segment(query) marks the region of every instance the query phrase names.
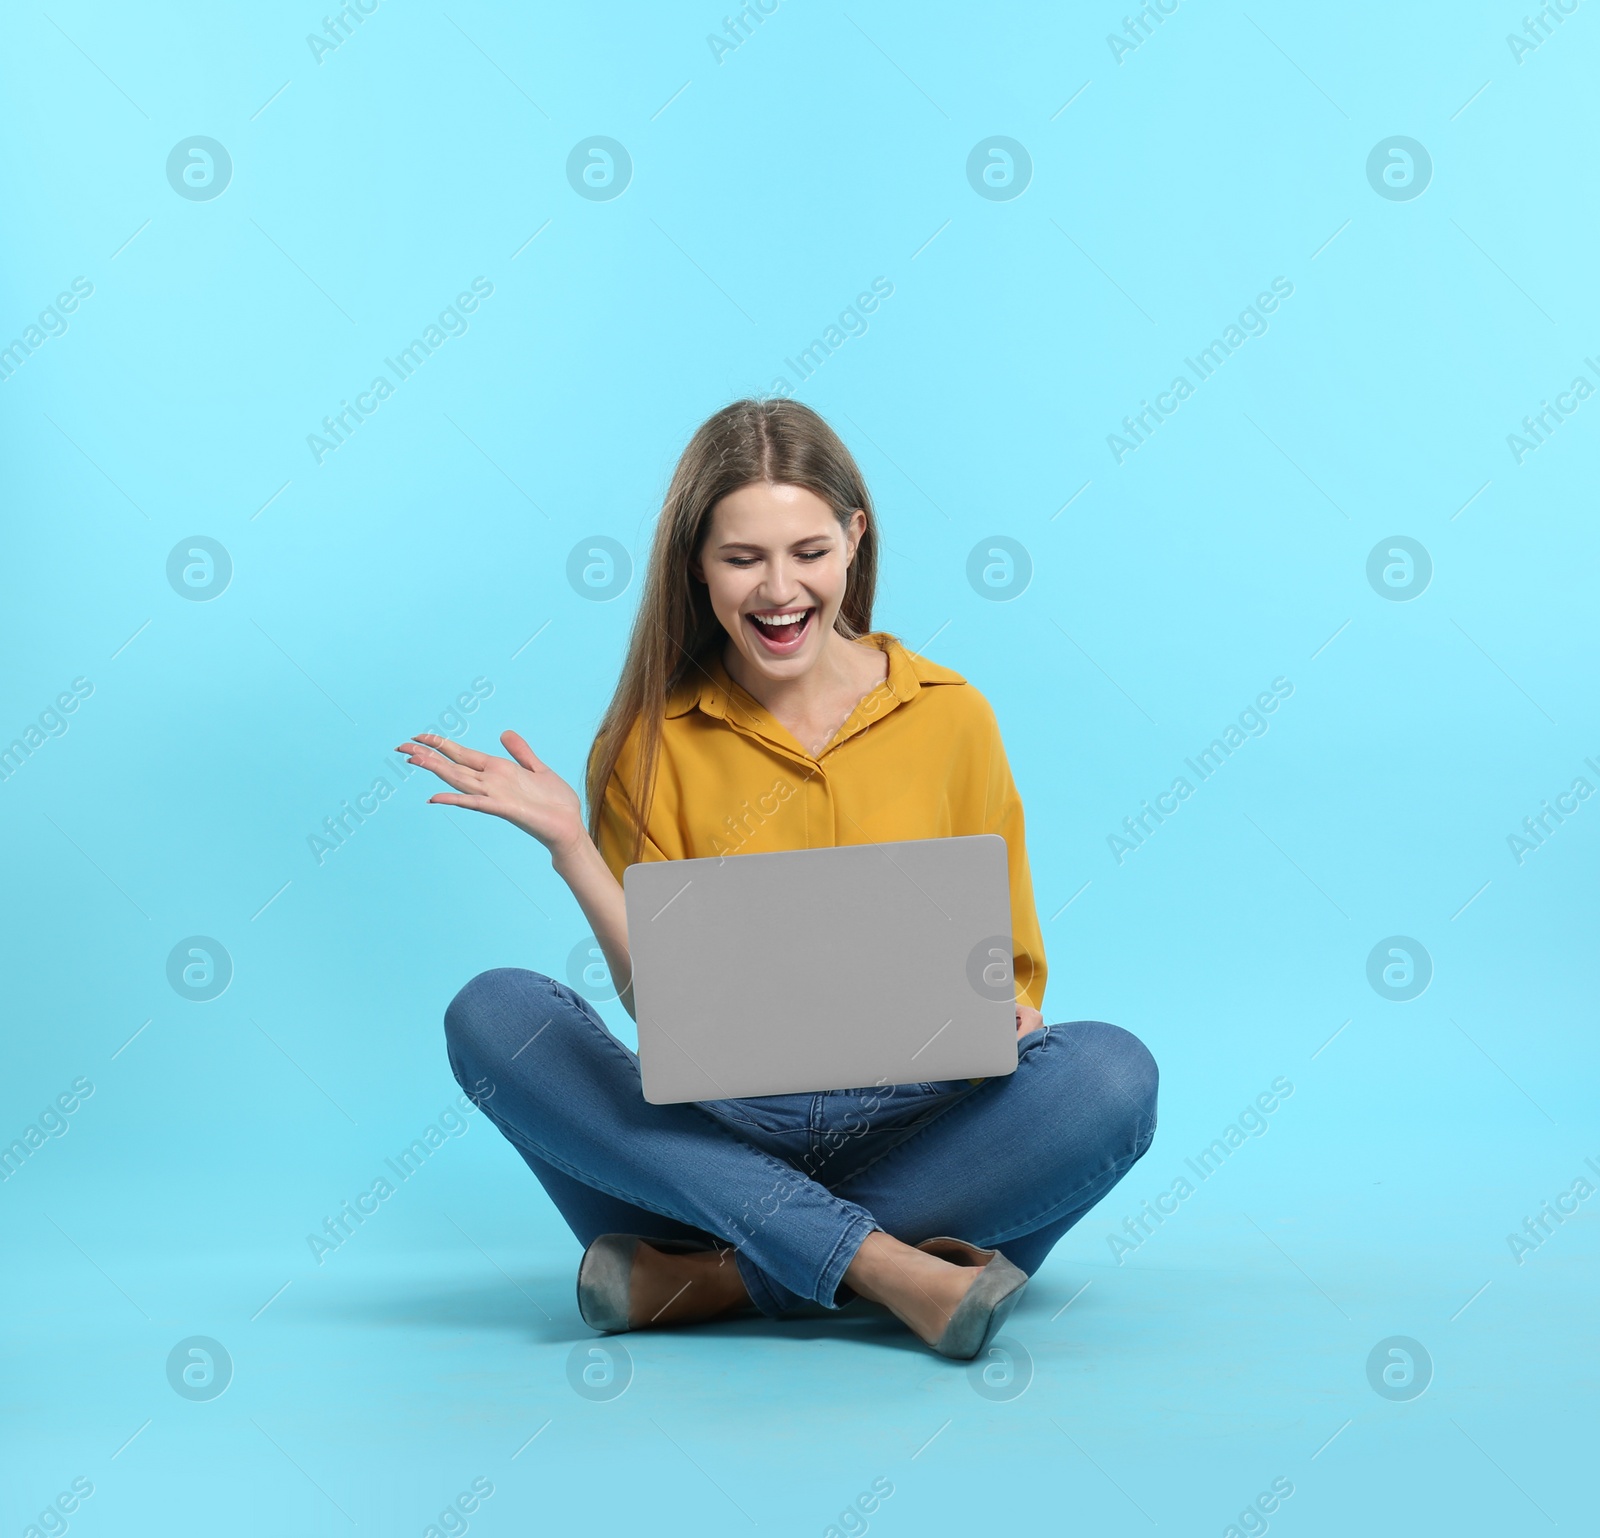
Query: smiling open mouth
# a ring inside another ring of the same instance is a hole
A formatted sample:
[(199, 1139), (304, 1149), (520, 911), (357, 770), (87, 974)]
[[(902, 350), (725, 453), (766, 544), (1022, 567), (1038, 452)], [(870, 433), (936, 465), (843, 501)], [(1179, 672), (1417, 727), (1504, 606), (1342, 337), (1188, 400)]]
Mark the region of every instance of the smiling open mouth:
[(781, 655), (792, 653), (799, 647), (808, 633), (815, 610), (812, 606), (780, 613), (757, 616), (751, 613), (744, 616), (767, 651)]

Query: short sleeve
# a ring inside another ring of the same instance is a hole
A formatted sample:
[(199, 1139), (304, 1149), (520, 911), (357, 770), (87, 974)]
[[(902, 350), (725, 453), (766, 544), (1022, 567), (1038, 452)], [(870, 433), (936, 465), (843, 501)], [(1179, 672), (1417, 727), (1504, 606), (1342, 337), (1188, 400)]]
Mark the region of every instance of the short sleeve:
[[(632, 854), (636, 816), (632, 799), (625, 787), (625, 776), (636, 757), (637, 727), (631, 733), (603, 792), (598, 827), (597, 847), (604, 861), (620, 884)], [(647, 825), (639, 858), (640, 862), (662, 860), (668, 857), (653, 838)]]

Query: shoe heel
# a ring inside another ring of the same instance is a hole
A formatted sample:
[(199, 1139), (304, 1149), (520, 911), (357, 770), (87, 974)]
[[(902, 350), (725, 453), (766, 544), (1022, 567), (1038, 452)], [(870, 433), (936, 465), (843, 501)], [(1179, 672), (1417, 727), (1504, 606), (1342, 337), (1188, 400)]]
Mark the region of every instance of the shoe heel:
[(932, 1349), (953, 1360), (971, 1360), (987, 1349), (1018, 1302), (1029, 1280), (1028, 1275), (995, 1251), (952, 1315), (943, 1333)]
[(597, 1237), (586, 1249), (580, 1263), (576, 1282), (577, 1304), (580, 1315), (591, 1328), (604, 1333), (617, 1333), (630, 1331), (631, 1277), (635, 1257), (641, 1243), (665, 1253), (686, 1253), (704, 1251), (708, 1245), (697, 1241), (661, 1238), (646, 1238), (623, 1234), (606, 1234)]

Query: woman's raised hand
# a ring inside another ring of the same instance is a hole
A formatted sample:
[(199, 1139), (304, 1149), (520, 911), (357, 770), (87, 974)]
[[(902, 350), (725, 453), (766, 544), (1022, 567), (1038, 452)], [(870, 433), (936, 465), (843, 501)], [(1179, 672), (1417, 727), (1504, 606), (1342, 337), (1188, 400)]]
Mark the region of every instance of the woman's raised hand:
[(501, 817), (539, 840), (555, 856), (569, 850), (585, 836), (579, 797), (563, 779), (539, 760), (519, 733), (507, 730), (499, 739), (511, 756), (510, 760), (466, 747), (436, 734), (423, 733), (396, 748), (414, 765), (427, 769), (451, 787), (453, 792), (431, 795), (430, 804), (459, 806)]

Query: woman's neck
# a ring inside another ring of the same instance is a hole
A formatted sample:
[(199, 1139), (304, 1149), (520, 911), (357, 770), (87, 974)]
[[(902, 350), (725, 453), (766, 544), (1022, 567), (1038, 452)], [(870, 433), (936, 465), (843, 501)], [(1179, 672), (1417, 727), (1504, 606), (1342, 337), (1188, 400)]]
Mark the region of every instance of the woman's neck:
[(830, 737), (848, 716), (858, 700), (888, 676), (888, 653), (868, 643), (850, 640), (831, 630), (814, 666), (793, 679), (774, 680), (758, 671), (730, 640), (724, 648), (723, 661), (726, 673), (803, 743), (821, 736)]

